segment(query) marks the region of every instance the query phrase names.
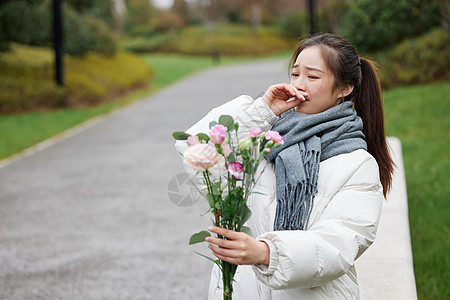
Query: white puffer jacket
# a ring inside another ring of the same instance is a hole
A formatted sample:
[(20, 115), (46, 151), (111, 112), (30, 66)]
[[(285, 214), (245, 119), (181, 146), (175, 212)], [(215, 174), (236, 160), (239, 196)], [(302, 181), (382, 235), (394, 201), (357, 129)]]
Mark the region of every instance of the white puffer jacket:
[[(233, 300), (288, 299), (360, 299), (354, 262), (372, 243), (375, 237), (383, 200), (383, 192), (379, 177), (378, 166), (374, 158), (365, 150), (357, 150), (351, 153), (338, 155), (320, 163), (318, 182), (318, 192), (315, 197), (314, 204), (307, 230), (287, 231), (273, 231), (273, 225), (276, 208), (275, 174), (273, 165), (264, 161), (260, 167), (265, 170), (257, 184), (249, 200), (252, 216), (248, 223), (257, 239), (265, 241), (270, 247), (270, 263), (268, 267), (260, 265), (246, 266), (239, 266), (235, 278)], [(264, 130), (269, 130), (277, 118), (261, 98), (254, 100), (248, 96), (241, 96), (213, 110), (186, 132), (193, 134), (209, 131), (209, 123), (225, 113), (232, 116), (240, 123), (239, 136), (248, 136), (248, 129), (253, 126), (257, 126)], [(222, 299), (220, 270), (215, 266), (212, 273), (209, 292), (209, 299)], [(188, 146), (184, 141), (177, 141), (176, 147), (181, 154)], [(194, 182), (200, 191), (205, 192), (205, 187), (200, 177)], [(186, 167), (187, 172), (193, 172), (190, 168)]]

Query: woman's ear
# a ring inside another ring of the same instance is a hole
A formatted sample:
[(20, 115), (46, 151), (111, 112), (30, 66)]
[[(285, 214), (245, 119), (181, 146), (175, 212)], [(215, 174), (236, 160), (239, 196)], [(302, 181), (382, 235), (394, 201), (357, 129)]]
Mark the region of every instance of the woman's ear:
[(341, 90), (340, 95), (339, 93), (339, 98), (344, 98), (348, 96), (353, 91), (354, 87), (353, 85), (345, 85)]

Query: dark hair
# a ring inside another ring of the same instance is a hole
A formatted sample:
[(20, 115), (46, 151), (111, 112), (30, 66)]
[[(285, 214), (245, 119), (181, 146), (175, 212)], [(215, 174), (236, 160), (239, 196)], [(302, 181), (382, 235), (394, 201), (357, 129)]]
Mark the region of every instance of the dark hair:
[(290, 68), (294, 65), (299, 54), (305, 49), (309, 47), (316, 46), (320, 48), (324, 61), (329, 69), (334, 75), (334, 80), (333, 90), (349, 85), (354, 86), (353, 91), (342, 100), (345, 101), (353, 101), (355, 110), (361, 118), (363, 122), (363, 133), (365, 134), (368, 151), (376, 160), (379, 166), (380, 180), (382, 184), (385, 197), (391, 186), (392, 180), (392, 176), (394, 164), (390, 155), (385, 135), (384, 123), (380, 82), (375, 64), (369, 60), (358, 57), (355, 48), (346, 40), (338, 36), (329, 33), (314, 36), (301, 42), (295, 51), (291, 59)]

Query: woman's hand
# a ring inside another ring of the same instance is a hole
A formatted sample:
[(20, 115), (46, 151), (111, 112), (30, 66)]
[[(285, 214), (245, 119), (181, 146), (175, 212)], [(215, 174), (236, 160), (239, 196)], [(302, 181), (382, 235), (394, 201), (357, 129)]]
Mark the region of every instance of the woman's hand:
[(262, 264), (269, 265), (270, 255), (270, 251), (268, 246), (265, 242), (257, 240), (243, 232), (238, 232), (218, 227), (208, 227), (209, 231), (228, 238), (228, 240), (211, 237), (207, 237), (205, 240), (210, 243), (209, 247), (217, 258), (238, 265), (243, 265)]
[[(273, 112), (277, 116), (286, 111), (298, 105), (302, 102), (307, 101), (308, 94), (297, 89), (294, 85), (285, 83), (283, 84), (278, 84), (270, 86), (264, 94), (263, 99), (269, 107)], [(286, 102), (290, 99), (293, 99), (289, 102)]]

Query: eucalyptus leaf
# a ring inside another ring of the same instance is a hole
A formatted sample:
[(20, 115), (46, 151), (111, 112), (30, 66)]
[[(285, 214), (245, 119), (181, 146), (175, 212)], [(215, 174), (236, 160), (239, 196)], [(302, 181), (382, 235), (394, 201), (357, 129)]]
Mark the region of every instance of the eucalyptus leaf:
[(203, 133), (198, 133), (197, 135), (199, 139), (205, 141), (205, 142), (209, 142), (210, 139), (208, 135)]
[(236, 157), (234, 152), (230, 153), (230, 154), (227, 159), (228, 159), (228, 162), (236, 162)]
[(234, 119), (229, 115), (221, 115), (219, 118), (219, 124), (220, 124), (228, 128), (228, 131), (230, 131), (234, 130)]
[(209, 128), (211, 129), (214, 125), (219, 124), (215, 121), (211, 121), (209, 124)]
[(190, 239), (189, 244), (190, 245), (202, 242), (204, 242), (206, 237), (211, 236), (209, 232), (209, 231), (204, 230), (202, 231), (201, 231), (192, 235)]
[(180, 131), (176, 132), (173, 132), (172, 135), (176, 140), (187, 140), (187, 139), (190, 135), (184, 132)]

